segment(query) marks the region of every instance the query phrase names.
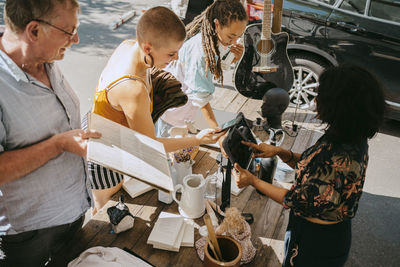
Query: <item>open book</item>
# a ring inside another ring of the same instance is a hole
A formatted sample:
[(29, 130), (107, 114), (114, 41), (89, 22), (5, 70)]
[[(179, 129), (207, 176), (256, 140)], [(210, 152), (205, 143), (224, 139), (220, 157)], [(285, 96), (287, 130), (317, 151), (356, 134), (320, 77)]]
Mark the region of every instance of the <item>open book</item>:
[(89, 139), (87, 150), (87, 158), (88, 160), (125, 175), (133, 177), (145, 183), (164, 191), (169, 192), (174, 190), (166, 153), (163, 144), (155, 140), (94, 113), (89, 113), (88, 120), (89, 129), (93, 129), (101, 133), (102, 137), (98, 139), (92, 138)]

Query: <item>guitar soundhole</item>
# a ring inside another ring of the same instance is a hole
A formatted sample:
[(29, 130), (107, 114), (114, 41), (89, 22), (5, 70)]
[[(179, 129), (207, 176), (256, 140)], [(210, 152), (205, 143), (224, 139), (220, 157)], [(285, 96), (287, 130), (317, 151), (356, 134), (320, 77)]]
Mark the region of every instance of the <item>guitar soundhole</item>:
[(266, 55), (270, 53), (274, 48), (274, 44), (272, 40), (260, 40), (257, 45), (257, 49), (259, 54), (264, 55)]

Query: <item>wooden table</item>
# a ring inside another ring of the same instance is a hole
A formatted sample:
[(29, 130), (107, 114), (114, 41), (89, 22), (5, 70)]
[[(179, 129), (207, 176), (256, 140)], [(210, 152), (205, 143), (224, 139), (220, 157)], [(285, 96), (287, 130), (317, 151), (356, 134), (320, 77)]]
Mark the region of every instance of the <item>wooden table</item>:
[[(194, 248), (180, 248), (180, 252), (172, 252), (155, 249), (146, 242), (160, 211), (178, 213), (177, 205), (174, 201), (170, 206), (158, 201), (158, 195), (155, 189), (134, 199), (130, 198), (126, 191), (120, 190), (107, 205), (82, 228), (74, 240), (70, 250), (66, 256), (68, 260), (72, 260), (87, 248), (95, 246), (110, 246), (130, 249), (156, 266), (203, 266)], [(252, 187), (248, 187), (237, 196), (231, 195), (231, 206), (237, 207), (242, 212), (252, 213), (254, 217), (254, 222), (251, 226), (253, 244), (257, 250), (256, 257), (246, 266), (281, 266), (283, 258), (283, 242), (288, 219), (288, 211), (280, 205), (266, 197), (258, 194)], [(291, 149), (295, 152), (301, 152), (315, 142), (322, 133), (320, 125), (314, 118), (315, 114), (303, 111), (297, 111), (296, 120), (300, 126), (297, 136), (293, 137), (286, 135), (282, 147)], [(233, 112), (242, 111), (248, 119), (254, 119), (259, 116), (257, 112), (261, 105), (261, 101), (247, 99), (234, 91), (220, 88), (215, 92), (216, 96), (212, 103), (213, 108)], [(120, 194), (124, 194), (126, 202), (132, 214), (137, 217), (133, 228), (117, 235), (111, 233), (111, 228), (106, 211), (107, 207), (114, 205)], [(207, 171), (213, 172), (217, 170), (216, 158), (218, 151), (208, 148), (201, 147), (193, 166), (193, 172), (206, 175)], [(284, 113), (283, 120), (293, 120), (294, 109), (290, 108)], [(202, 218), (194, 221), (200, 226), (204, 225)], [(195, 241), (200, 238), (199, 232), (195, 228)], [(291, 184), (280, 184), (285, 187)]]

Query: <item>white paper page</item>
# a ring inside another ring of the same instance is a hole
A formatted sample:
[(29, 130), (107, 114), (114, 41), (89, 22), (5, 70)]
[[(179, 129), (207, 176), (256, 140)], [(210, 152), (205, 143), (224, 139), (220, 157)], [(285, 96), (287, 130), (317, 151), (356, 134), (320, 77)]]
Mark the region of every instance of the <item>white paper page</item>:
[(96, 114), (92, 113), (89, 118), (89, 128), (99, 131), (103, 136), (99, 139), (91, 138), (88, 143), (87, 159), (103, 166), (117, 171), (125, 175), (131, 176), (146, 183), (158, 188), (169, 192), (173, 191), (173, 182), (171, 176), (166, 153), (163, 144), (146, 136)]
[(124, 181), (122, 186), (125, 191), (133, 198), (134, 198), (151, 190), (154, 189), (153, 187), (134, 178), (132, 178), (129, 176), (124, 175)]
[[(180, 246), (191, 247), (193, 247), (194, 243), (194, 224), (193, 220), (184, 218), (184, 224), (182, 227), (184, 231)], [(180, 216), (182, 215), (165, 212), (161, 212), (159, 216), (159, 219), (168, 218), (179, 218), (183, 216)]]
[[(159, 244), (153, 244), (153, 248), (167, 250), (177, 252), (179, 252), (180, 247), (185, 245), (183, 244), (184, 240), (183, 239), (186, 233), (186, 229), (190, 226), (185, 223), (183, 223), (177, 239), (172, 247)], [(193, 247), (193, 244), (190, 246)]]
[(149, 236), (147, 243), (149, 244), (173, 247), (177, 239), (182, 227), (184, 221), (183, 217), (174, 218), (166, 218), (158, 219), (154, 226), (152, 231)]
[(189, 219), (185, 219), (185, 228), (183, 238), (181, 244), (181, 246), (188, 247), (193, 247), (194, 245), (194, 228), (193, 221)]

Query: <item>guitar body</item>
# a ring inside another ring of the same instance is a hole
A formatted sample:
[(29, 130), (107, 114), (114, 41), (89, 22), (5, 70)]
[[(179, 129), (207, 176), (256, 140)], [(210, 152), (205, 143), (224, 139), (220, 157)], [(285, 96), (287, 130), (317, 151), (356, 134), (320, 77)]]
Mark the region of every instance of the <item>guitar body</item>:
[[(246, 29), (244, 35), (244, 52), (242, 57), (237, 65), (233, 75), (233, 83), (236, 90), (241, 94), (246, 97), (254, 99), (261, 99), (267, 90), (276, 87), (289, 91), (293, 84), (294, 80), (294, 76), (291, 64), (287, 52), (288, 34), (286, 33), (271, 34), (271, 39), (274, 46), (267, 56), (260, 54), (260, 44), (262, 28), (262, 23), (249, 25)], [(272, 65), (276, 66), (275, 70), (270, 72), (257, 71), (253, 71), (256, 67), (260, 65), (261, 57), (268, 57), (268, 61)]]

